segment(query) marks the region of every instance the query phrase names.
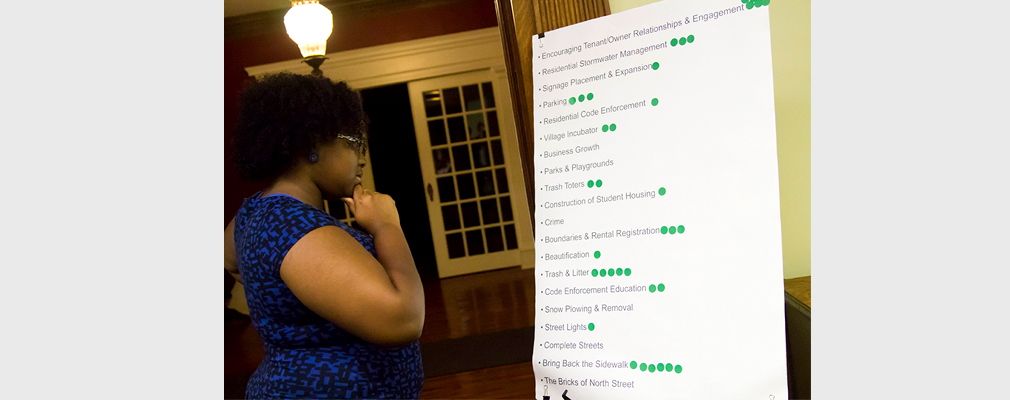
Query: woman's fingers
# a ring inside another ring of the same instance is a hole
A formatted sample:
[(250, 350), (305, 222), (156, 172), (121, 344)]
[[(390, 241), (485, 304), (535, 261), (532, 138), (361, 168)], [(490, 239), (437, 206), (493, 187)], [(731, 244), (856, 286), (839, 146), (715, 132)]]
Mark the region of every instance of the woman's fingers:
[(357, 221), (366, 231), (373, 232), (385, 224), (392, 224), (399, 225), (399, 218), (395, 203), (391, 197), (385, 194), (370, 189), (366, 189), (359, 185), (354, 186), (352, 197), (342, 199), (349, 207), (351, 212), (354, 214)]
[(359, 184), (353, 188), (352, 197), (342, 198), (343, 201), (348, 204), (351, 212), (356, 214), (357, 207), (364, 193), (363, 187)]

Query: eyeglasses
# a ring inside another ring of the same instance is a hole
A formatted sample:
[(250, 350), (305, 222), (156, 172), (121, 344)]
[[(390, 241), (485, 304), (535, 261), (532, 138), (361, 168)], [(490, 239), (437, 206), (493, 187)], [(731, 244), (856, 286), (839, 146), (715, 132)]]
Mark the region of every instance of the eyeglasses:
[(341, 139), (348, 141), (350, 143), (350, 147), (364, 155), (367, 150), (367, 142), (365, 138), (361, 138), (338, 134), (336, 138)]

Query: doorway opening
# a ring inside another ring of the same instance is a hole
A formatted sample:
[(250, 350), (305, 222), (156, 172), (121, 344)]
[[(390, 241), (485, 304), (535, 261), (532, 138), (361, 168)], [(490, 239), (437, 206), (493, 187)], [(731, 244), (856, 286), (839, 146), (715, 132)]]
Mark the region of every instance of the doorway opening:
[(403, 230), (422, 281), (438, 281), (438, 275), (421, 172), (407, 83), (402, 83), (360, 90), (364, 110), (370, 119), (369, 132), (369, 150), (376, 191), (390, 195), (396, 202)]

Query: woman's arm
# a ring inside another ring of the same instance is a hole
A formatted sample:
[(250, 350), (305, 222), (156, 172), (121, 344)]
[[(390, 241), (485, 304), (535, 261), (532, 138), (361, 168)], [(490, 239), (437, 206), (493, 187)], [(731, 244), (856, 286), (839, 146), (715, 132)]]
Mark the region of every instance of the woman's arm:
[(359, 185), (355, 190), (354, 198), (349, 203), (359, 224), (374, 236), (378, 259), (374, 257), (340, 227), (329, 226), (313, 230), (293, 245), (283, 260), (280, 271), (281, 278), (300, 301), (314, 312), (368, 342), (384, 345), (398, 345), (412, 342), (420, 336), (424, 321), (424, 298), (422, 285), (400, 225), (394, 202), (389, 196), (361, 189)]

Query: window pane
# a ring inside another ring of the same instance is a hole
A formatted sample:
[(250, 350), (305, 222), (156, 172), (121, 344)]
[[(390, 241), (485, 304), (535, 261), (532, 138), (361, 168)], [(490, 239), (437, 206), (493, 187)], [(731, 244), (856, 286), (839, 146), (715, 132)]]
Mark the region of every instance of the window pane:
[(467, 148), (466, 144), (452, 147), (452, 153), (455, 167), (457, 171), (465, 171), (471, 169), (470, 162), (470, 157)]
[(490, 199), (480, 200), (481, 211), (484, 225), (491, 224), (499, 222), (498, 208), (496, 199), (492, 198)]
[(443, 174), (447, 173), (452, 172), (448, 148), (443, 148), (439, 149), (432, 150), (433, 156), (433, 160), (436, 171), (436, 174)]
[(443, 145), (447, 143), (446, 138), (445, 124), (443, 119), (440, 118), (438, 119), (427, 121), (429, 134), (432, 146)]
[(486, 82), (481, 85), (482, 87), (484, 100), (485, 104), (485, 108), (491, 108), (495, 107), (494, 96), (493, 90), (491, 82)]
[(487, 196), (495, 194), (494, 188), (495, 188), (492, 176), (492, 171), (488, 170), (486, 171), (481, 171), (476, 173), (477, 185), (479, 196)]
[(504, 230), (506, 242), (507, 249), (516, 249), (518, 246), (516, 237), (516, 233), (514, 225), (504, 225)]
[(459, 193), (459, 198), (462, 200), (473, 198), (476, 196), (474, 182), (473, 174), (469, 173), (458, 175), (456, 177)]
[(493, 226), (495, 227), (486, 228), (485, 233), (487, 241), (487, 247), (488, 253), (503, 251), (504, 247), (501, 227), (497, 226)]
[(448, 202), (456, 200), (455, 189), (452, 176), (448, 176), (446, 177), (438, 178), (437, 183), (440, 200), (440, 202)]
[(510, 197), (508, 196), (503, 196), (499, 200), (501, 206), (502, 222), (508, 222), (513, 220), (513, 214), (511, 206)]
[(505, 168), (500, 168), (495, 171), (498, 188), (498, 193), (500, 194), (509, 192), (508, 182)]
[(449, 231), (461, 228), (458, 207), (455, 205), (447, 205), (442, 207), (442, 214), (445, 231)]
[(460, 207), (462, 211), (464, 227), (468, 227), (467, 228), (480, 225), (480, 219), (477, 202), (470, 202), (466, 203), (462, 203)]
[(433, 117), (442, 115), (442, 109), (438, 90), (431, 91), (427, 91), (422, 94), (427, 117)]
[(474, 168), (480, 168), (487, 167), (491, 166), (491, 161), (488, 146), (486, 141), (480, 141), (482, 142), (475, 143), (471, 145), (472, 150), (474, 159)]
[(480, 229), (470, 231), (466, 232), (466, 238), (468, 254), (469, 256), (477, 255), (485, 253), (483, 240), (482, 235)]
[(494, 160), (494, 165), (502, 165), (505, 163), (504, 158), (502, 146), (500, 140), (492, 140), (491, 143), (492, 152)]
[(460, 97), (460, 93), (458, 88), (450, 88), (441, 90), (444, 96), (443, 101), (445, 105), (445, 112), (447, 115), (462, 112), (462, 109)]
[(454, 117), (447, 119), (448, 126), (450, 139), (453, 143), (467, 140), (466, 139), (466, 126), (463, 117), (459, 116), (460, 117)]
[(491, 137), (496, 137), (500, 135), (498, 123), (495, 111), (488, 111), (487, 114), (487, 123), (490, 134)]
[(450, 259), (457, 258), (465, 256), (465, 247), (464, 245), (463, 234), (460, 232), (457, 233), (447, 234), (446, 237), (448, 251)]
[(471, 140), (475, 139), (479, 139), (487, 137), (486, 126), (485, 128), (483, 113), (476, 113), (467, 115), (467, 128), (469, 133), (469, 137)]
[(472, 111), (481, 109), (481, 100), (478, 85), (473, 83), (473, 85), (463, 86), (463, 96), (467, 111)]

